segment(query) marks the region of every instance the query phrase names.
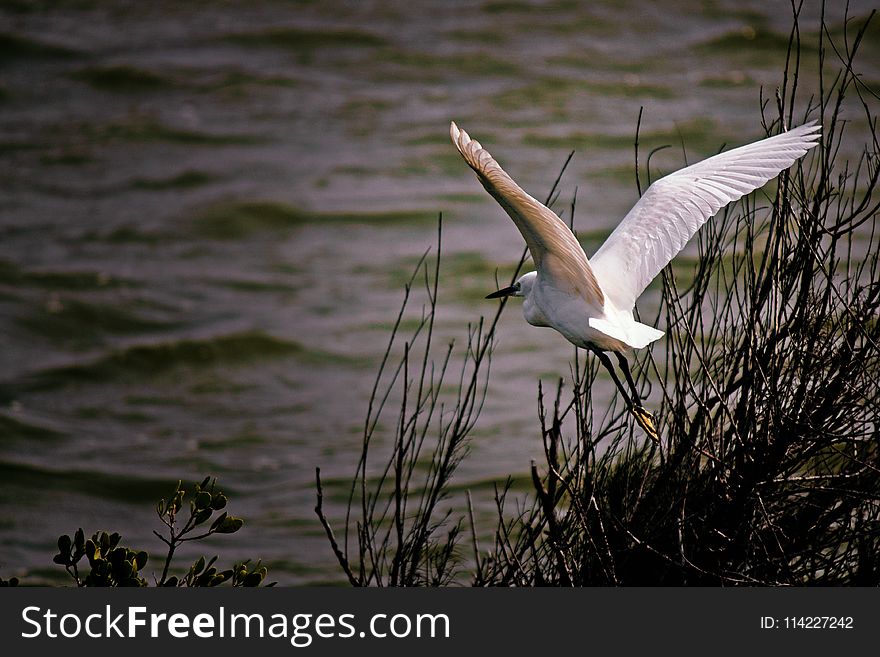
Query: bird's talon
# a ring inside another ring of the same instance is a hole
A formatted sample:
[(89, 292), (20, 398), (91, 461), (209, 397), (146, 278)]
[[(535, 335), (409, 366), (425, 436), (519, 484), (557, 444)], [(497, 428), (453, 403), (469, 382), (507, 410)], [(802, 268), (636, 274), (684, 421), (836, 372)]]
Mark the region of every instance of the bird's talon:
[(639, 425), (651, 439), (660, 444), (660, 437), (655, 427), (653, 415), (643, 407), (639, 405), (631, 407), (631, 412)]

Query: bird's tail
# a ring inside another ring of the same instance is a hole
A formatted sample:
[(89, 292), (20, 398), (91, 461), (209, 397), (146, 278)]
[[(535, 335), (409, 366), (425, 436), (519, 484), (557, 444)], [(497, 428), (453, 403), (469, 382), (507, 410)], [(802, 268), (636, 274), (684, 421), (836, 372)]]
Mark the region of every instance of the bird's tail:
[(642, 348), (662, 337), (665, 333), (647, 325), (634, 321), (628, 322), (624, 325), (597, 318), (589, 318), (589, 325), (593, 328), (636, 349)]

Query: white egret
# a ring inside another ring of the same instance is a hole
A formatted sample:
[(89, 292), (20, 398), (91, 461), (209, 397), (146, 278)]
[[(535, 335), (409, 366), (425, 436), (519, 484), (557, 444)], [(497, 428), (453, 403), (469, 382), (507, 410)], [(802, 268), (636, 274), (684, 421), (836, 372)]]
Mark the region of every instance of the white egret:
[[(588, 258), (570, 229), (553, 211), (521, 189), (486, 150), (453, 122), (449, 128), (452, 141), (485, 188), (510, 216), (526, 242), (536, 269), (520, 277), (513, 285), (490, 294), (487, 298), (510, 296), (523, 297), (523, 313), (529, 325), (553, 327), (574, 345), (594, 352), (607, 369), (633, 415), (651, 438), (658, 440), (651, 415), (643, 407), (626, 359), (627, 351), (642, 348), (663, 336), (663, 332), (633, 319), (633, 308), (639, 295), (708, 219), (723, 207), (767, 183), (817, 144), (821, 128), (814, 121), (780, 134), (714, 156), (659, 179), (650, 186), (592, 258)], [(629, 387), (627, 392), (617, 375), (607, 351), (614, 352)]]

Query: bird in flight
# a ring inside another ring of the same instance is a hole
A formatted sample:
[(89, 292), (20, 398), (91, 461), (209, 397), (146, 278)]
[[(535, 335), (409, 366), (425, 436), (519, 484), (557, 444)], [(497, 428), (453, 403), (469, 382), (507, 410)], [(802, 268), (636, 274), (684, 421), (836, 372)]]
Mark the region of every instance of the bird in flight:
[[(652, 439), (659, 441), (651, 414), (643, 407), (625, 355), (632, 349), (640, 349), (663, 336), (663, 332), (633, 319), (635, 300), (705, 222), (725, 206), (760, 187), (786, 169), (818, 143), (821, 126), (813, 121), (772, 137), (726, 151), (668, 175), (654, 182), (592, 257), (588, 258), (569, 227), (549, 208), (525, 192), (478, 142), (452, 122), (449, 133), (456, 148), (484, 186), (512, 219), (526, 243), (536, 269), (523, 275), (511, 286), (492, 293), (486, 298), (523, 297), (523, 314), (528, 324), (554, 328), (573, 344), (593, 352), (608, 371), (634, 417)], [(629, 388), (624, 387), (607, 352), (613, 352)]]

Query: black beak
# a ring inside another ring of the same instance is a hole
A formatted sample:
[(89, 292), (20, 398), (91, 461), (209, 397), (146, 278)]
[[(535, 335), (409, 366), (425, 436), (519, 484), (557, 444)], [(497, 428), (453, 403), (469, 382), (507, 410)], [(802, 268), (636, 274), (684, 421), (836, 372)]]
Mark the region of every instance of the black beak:
[(512, 295), (517, 291), (517, 287), (514, 285), (499, 290), (490, 294), (485, 297), (487, 299), (491, 299), (500, 298)]

